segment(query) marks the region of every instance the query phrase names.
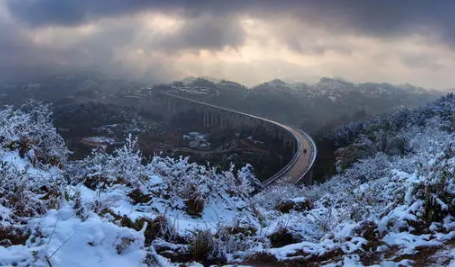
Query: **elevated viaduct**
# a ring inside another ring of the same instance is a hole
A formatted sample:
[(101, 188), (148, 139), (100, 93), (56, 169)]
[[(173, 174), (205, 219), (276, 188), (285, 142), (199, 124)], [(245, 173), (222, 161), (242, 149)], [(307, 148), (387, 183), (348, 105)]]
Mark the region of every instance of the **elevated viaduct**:
[(311, 137), (300, 129), (265, 118), (230, 109), (191, 99), (177, 94), (166, 92), (160, 92), (150, 95), (146, 103), (142, 103), (142, 106), (149, 106), (152, 102), (159, 103), (161, 107), (165, 106), (167, 116), (172, 117), (173, 115), (191, 110), (197, 110), (201, 117), (203, 127), (209, 129), (233, 129), (246, 127), (256, 129), (261, 129), (273, 137), (282, 141), (284, 146), (292, 149), (292, 158), (288, 164), (277, 173), (263, 182), (265, 186), (271, 185), (280, 180), (293, 184), (313, 185), (312, 168), (316, 159), (317, 149), (315, 143)]

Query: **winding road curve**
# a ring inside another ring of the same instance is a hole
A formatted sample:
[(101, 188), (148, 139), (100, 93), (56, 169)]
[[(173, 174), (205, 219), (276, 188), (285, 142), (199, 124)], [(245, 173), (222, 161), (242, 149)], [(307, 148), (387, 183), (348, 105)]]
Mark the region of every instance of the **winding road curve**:
[(187, 101), (193, 103), (229, 112), (240, 114), (248, 117), (257, 119), (272, 124), (281, 128), (292, 134), (297, 142), (297, 147), (296, 152), (288, 164), (284, 168), (268, 179), (262, 182), (265, 186), (269, 186), (281, 180), (291, 184), (299, 184), (303, 183), (310, 186), (313, 183), (312, 178), (306, 180), (305, 178), (310, 171), (315, 161), (317, 153), (317, 148), (315, 142), (308, 134), (297, 128), (292, 126), (283, 124), (269, 119), (222, 107), (199, 101), (173, 94), (163, 93), (164, 95)]
[[(272, 123), (278, 126), (283, 128), (292, 134), (297, 141), (297, 150), (290, 162), (282, 169), (277, 173), (268, 179), (262, 182), (266, 186), (271, 185), (280, 180), (288, 178), (288, 182), (293, 184), (297, 184), (304, 183), (307, 185), (313, 184), (313, 178), (309, 181), (304, 179), (313, 166), (316, 158), (317, 152), (317, 148), (315, 143), (313, 139), (307, 134), (301, 130), (296, 128), (273, 121), (267, 120)], [(305, 154), (304, 149), (306, 152)]]

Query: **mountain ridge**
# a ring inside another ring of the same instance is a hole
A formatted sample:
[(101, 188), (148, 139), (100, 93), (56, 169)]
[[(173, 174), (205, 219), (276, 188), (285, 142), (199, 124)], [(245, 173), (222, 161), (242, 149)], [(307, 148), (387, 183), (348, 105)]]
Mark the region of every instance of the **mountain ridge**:
[(369, 117), (405, 108), (414, 108), (435, 100), (446, 92), (413, 86), (409, 84), (401, 85), (394, 85), (387, 83), (354, 83), (337, 78), (329, 78), (325, 77), (315, 84), (297, 83), (288, 83), (278, 78), (249, 88), (238, 83), (224, 80), (216, 82), (201, 78), (195, 78), (185, 83), (176, 81), (170, 84), (174, 91), (188, 97), (218, 105), (236, 109), (249, 113), (266, 117), (290, 124), (296, 125), (309, 131), (317, 131), (324, 128), (330, 128), (348, 121), (357, 114), (362, 113)]

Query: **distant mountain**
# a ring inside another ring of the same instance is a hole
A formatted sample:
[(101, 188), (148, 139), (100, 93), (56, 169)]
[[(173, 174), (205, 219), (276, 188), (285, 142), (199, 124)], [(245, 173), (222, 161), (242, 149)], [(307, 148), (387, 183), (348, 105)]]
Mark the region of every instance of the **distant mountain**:
[(19, 104), (29, 99), (34, 99), (46, 102), (50, 102), (56, 105), (79, 102), (94, 101), (103, 101), (107, 102), (118, 101), (125, 95), (132, 94), (132, 91), (142, 87), (142, 83), (130, 81), (119, 76), (100, 72), (90, 71), (62, 71), (53, 73), (40, 73), (40, 72), (22, 76), (18, 75), (15, 79), (11, 78), (7, 81), (0, 81), (0, 105), (11, 104)]
[(443, 92), (416, 87), (408, 84), (395, 86), (387, 83), (354, 83), (336, 78), (323, 78), (315, 84), (295, 83), (287, 83), (281, 80), (277, 79), (249, 88), (237, 83), (230, 81), (192, 77), (180, 82), (172, 82), (173, 88), (176, 92), (193, 98), (263, 116), (299, 126), (307, 130), (312, 131), (331, 128), (353, 120), (357, 120), (405, 108), (412, 108), (423, 105), (436, 99), (447, 92)]
[[(290, 83), (276, 79), (249, 88), (233, 81), (223, 80), (207, 77), (190, 77), (166, 85), (176, 92), (196, 99), (266, 117), (298, 126), (309, 131), (328, 130), (339, 125), (356, 120), (361, 120), (376, 115), (390, 112), (405, 108), (411, 108), (423, 105), (434, 100), (444, 92), (424, 89), (407, 84), (401, 85), (393, 85), (385, 83), (363, 83), (357, 84), (337, 78), (322, 78), (316, 84)], [(91, 71), (80, 71), (76, 72), (62, 71), (52, 75), (37, 73), (14, 80), (0, 82), (0, 105), (9, 104), (19, 104), (30, 98), (50, 102), (55, 106), (82, 103), (89, 101), (96, 101), (107, 103), (122, 104), (125, 100), (124, 96), (135, 94), (143, 87), (143, 83), (131, 81), (115, 75)]]
[(190, 76), (181, 80), (182, 83), (186, 85), (190, 85), (194, 83), (195, 82), (203, 80), (208, 81), (214, 83), (218, 83), (222, 81), (222, 80), (215, 78), (205, 76), (201, 77), (198, 77)]

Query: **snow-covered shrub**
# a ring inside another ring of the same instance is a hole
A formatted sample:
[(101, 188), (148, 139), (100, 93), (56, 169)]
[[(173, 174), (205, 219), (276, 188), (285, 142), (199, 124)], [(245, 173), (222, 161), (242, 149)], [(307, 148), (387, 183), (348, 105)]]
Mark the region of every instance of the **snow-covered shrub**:
[[(254, 198), (260, 212), (269, 223), (277, 221), (285, 225), (286, 229), (300, 234), (304, 241), (280, 248), (262, 250), (256, 254), (261, 257), (291, 262), (300, 256), (302, 260), (298, 264), (309, 264), (314, 262), (308, 259), (322, 260), (321, 255), (336, 255), (338, 264), (344, 265), (363, 264), (367, 265), (380, 264), (397, 259), (412, 259), (426, 264), (447, 265), (453, 257), (443, 264), (437, 263), (436, 259), (430, 259), (426, 251), (450, 251), (454, 236), (455, 222), (455, 150), (453, 146), (455, 135), (452, 131), (454, 125), (452, 119), (455, 109), (455, 98), (451, 95), (424, 108), (377, 118), (369, 122), (349, 125), (335, 133), (342, 152), (359, 149), (366, 153), (358, 153), (354, 160), (340, 158), (348, 163), (337, 175), (323, 184), (308, 188), (298, 188), (290, 189), (284, 186), (269, 188)], [(309, 198), (314, 205), (312, 209), (299, 213), (289, 208), (293, 198), (299, 197)], [(270, 208), (278, 204), (286, 213), (282, 213)], [(340, 153), (340, 157), (353, 155)], [(275, 229), (282, 230), (278, 225)]]
[[(258, 205), (267, 209), (270, 210), (274, 209), (280, 205), (284, 200), (300, 197), (302, 196), (302, 190), (292, 185), (281, 185), (279, 186), (273, 186), (266, 188), (260, 193), (254, 196), (255, 197), (251, 200)], [(284, 199), (283, 196), (287, 197)]]
[[(48, 265), (57, 262), (71, 266), (84, 258), (86, 264), (96, 266), (99, 255), (104, 255), (101, 260), (105, 265), (118, 264), (139, 266), (143, 264), (166, 266), (168, 257), (176, 263), (196, 260), (205, 264), (247, 262), (257, 264), (284, 264), (306, 266), (318, 266), (324, 263), (340, 266), (400, 264), (404, 263), (447, 265), (455, 256), (450, 256), (455, 236), (455, 139), (453, 114), (455, 110), (455, 97), (450, 95), (426, 107), (412, 111), (406, 110), (387, 116), (343, 127), (333, 135), (340, 147), (340, 160), (345, 162), (341, 171), (325, 183), (310, 187), (299, 187), (281, 184), (259, 191), (260, 185), (251, 173), (251, 166), (247, 166), (234, 173), (234, 167), (225, 171), (190, 163), (187, 157), (175, 159), (157, 156), (150, 161), (144, 159), (135, 147), (135, 140), (129, 135), (124, 146), (109, 154), (101, 151), (95, 152), (84, 160), (65, 164), (66, 148), (57, 149), (53, 127), (49, 136), (32, 132), (37, 121), (50, 123), (42, 108), (27, 114), (29, 106), (17, 111), (6, 107), (0, 120), (2, 132), (0, 143), (0, 205), (0, 237), (5, 240), (0, 245), (0, 265), (13, 265), (14, 261), (4, 255), (13, 255), (24, 265)], [(433, 261), (428, 252), (444, 254), (448, 259), (445, 263)], [(32, 155), (58, 154), (59, 164)]]
[(225, 256), (223, 252), (223, 248), (217, 244), (217, 239), (215, 239), (211, 232), (207, 230), (197, 230), (194, 234), (190, 241), (189, 247), (189, 251), (194, 261), (206, 262), (215, 263), (222, 263), (226, 261)]
[[(49, 210), (61, 208), (65, 195), (64, 189), (68, 182), (63, 176), (63, 170), (66, 166), (68, 151), (62, 139), (58, 134), (52, 124), (50, 106), (34, 102), (30, 102), (17, 109), (11, 106), (7, 106), (0, 110), (0, 237), (1, 241), (0, 248), (0, 266), (35, 265), (37, 259), (32, 256), (32, 252), (22, 246), (30, 239), (33, 232), (30, 222), (45, 215)], [(8, 255), (17, 255), (12, 257)]]
[[(233, 165), (230, 171), (219, 172), (215, 169), (189, 162), (187, 158), (172, 159), (174, 158), (156, 156), (148, 163), (135, 148), (135, 142), (129, 135), (124, 146), (116, 150), (111, 154), (100, 151), (93, 152), (90, 156), (82, 161), (73, 163), (68, 172), (70, 176), (81, 182), (90, 189), (104, 192), (117, 188), (125, 188), (125, 192), (134, 204), (150, 204), (155, 197), (168, 206), (172, 206), (182, 201), (188, 214), (195, 216), (201, 216), (206, 206), (213, 202), (220, 201), (224, 198), (230, 198), (237, 199), (236, 202), (243, 201), (253, 193), (259, 183), (252, 173), (251, 166), (247, 166), (239, 170), (237, 174), (233, 174)], [(216, 196), (215, 192), (219, 192)]]
[(233, 260), (237, 258), (243, 258), (250, 253), (251, 250), (262, 249), (269, 246), (269, 240), (259, 232), (259, 227), (252, 222), (249, 222), (241, 219), (237, 219), (231, 223), (217, 227), (217, 230), (214, 236), (215, 243), (218, 247), (216, 250), (219, 254), (224, 256), (229, 260)]
[(29, 103), (16, 110), (10, 105), (0, 111), (0, 190), (0, 206), (11, 211), (1, 215), (3, 223), (12, 223), (29, 219), (44, 214), (48, 208), (58, 208), (63, 197), (62, 188), (68, 183), (63, 178), (61, 169), (66, 162), (68, 153), (62, 138), (57, 133), (51, 122), (51, 115), (50, 106), (37, 103)]
[(146, 175), (146, 169), (142, 162), (142, 157), (136, 146), (137, 140), (133, 139), (130, 134), (126, 139), (124, 146), (115, 150), (112, 155), (102, 151), (95, 151), (88, 157), (81, 162), (75, 163), (77, 173), (73, 173), (73, 175), (77, 175), (78, 179), (83, 180), (88, 187), (94, 189), (104, 189), (107, 187), (111, 187), (116, 184), (120, 184), (129, 185), (135, 188), (143, 187), (144, 182), (148, 179)]
[(63, 140), (56, 130), (52, 123), (52, 114), (50, 105), (46, 105), (35, 102), (30, 102), (15, 110), (13, 106), (7, 106), (0, 111), (0, 143), (3, 149), (18, 151), (21, 157), (27, 156), (33, 164), (39, 162), (45, 165), (47, 164), (56, 165), (65, 163), (69, 152), (68, 151)]
[(253, 173), (253, 169), (252, 165), (248, 164), (237, 171), (237, 180), (235, 184), (238, 187), (234, 190), (237, 192), (240, 192), (240, 194), (244, 194), (244, 196), (250, 196), (256, 192), (257, 192), (263, 188), (262, 185), (259, 180), (255, 177)]

